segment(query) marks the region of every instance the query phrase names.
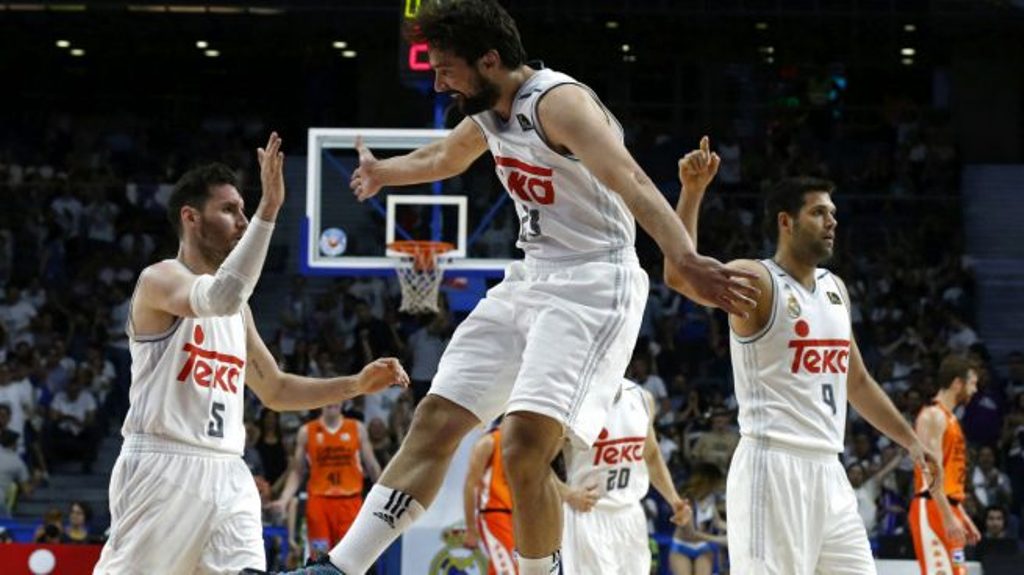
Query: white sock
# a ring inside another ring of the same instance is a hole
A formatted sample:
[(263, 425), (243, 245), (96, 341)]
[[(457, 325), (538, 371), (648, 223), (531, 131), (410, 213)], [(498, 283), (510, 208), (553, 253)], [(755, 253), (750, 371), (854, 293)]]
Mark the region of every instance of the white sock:
[(377, 559), (425, 510), (411, 495), (377, 484), (372, 487), (353, 524), (341, 541), (328, 553), (330, 561), (347, 575), (363, 575)]
[(546, 557), (534, 559), (522, 557), (517, 553), (517, 558), (519, 569), (519, 575), (560, 575), (562, 572), (561, 568), (560, 551), (554, 553)]

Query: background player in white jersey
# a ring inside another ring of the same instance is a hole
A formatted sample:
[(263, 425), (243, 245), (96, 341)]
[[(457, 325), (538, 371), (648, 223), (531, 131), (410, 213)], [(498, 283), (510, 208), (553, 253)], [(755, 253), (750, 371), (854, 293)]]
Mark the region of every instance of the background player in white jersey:
[[(754, 291), (739, 280), (750, 273), (728, 270), (715, 260), (697, 255), (684, 229), (661, 194), (624, 147), (621, 127), (591, 91), (564, 74), (528, 67), (514, 20), (493, 0), (423, 3), (411, 32), (413, 41), (427, 43), (437, 91), (451, 93), (467, 117), (445, 138), (406, 155), (379, 160), (359, 144), (359, 166), (350, 182), (359, 200), (373, 197), (382, 187), (441, 180), (461, 173), (489, 148), (495, 159), (496, 171), (516, 205), (521, 221), (520, 246), (527, 258), (510, 266), (503, 282), (491, 290), (456, 331), (442, 359), (428, 396), (420, 403), (410, 433), (368, 498), (352, 529), (330, 555), (331, 562), (349, 575), (359, 575), (433, 501), (454, 452), (467, 431), (507, 410), (502, 439), (514, 509), (515, 536), (522, 575), (548, 574), (557, 558), (561, 529), (561, 508), (548, 468), (567, 434), (585, 447), (595, 440), (635, 342), (647, 293), (647, 277), (636, 260), (634, 215), (665, 252), (673, 287), (703, 301), (712, 301), (738, 312), (740, 302)], [(326, 564), (311, 570), (330, 574), (338, 571)]]
[(562, 449), (566, 471), (566, 482), (553, 478), (565, 503), (562, 554), (563, 573), (568, 574), (592, 574), (649, 575), (651, 571), (651, 556), (646, 516), (641, 503), (652, 483), (673, 509), (672, 521), (680, 526), (691, 519), (690, 506), (677, 492), (659, 447), (653, 423), (656, 407), (652, 396), (630, 380), (622, 379), (598, 439), (589, 450), (580, 449), (569, 443)]
[[(768, 194), (764, 216), (778, 247), (772, 260), (736, 260), (727, 265), (753, 273), (760, 292), (755, 310), (748, 315), (730, 314), (732, 357), (742, 439), (732, 461), (727, 480), (728, 546), (733, 571), (745, 574), (863, 574), (875, 572), (865, 530), (858, 514), (855, 496), (837, 456), (843, 450), (847, 399), (866, 420), (909, 451), (917, 465), (927, 464), (933, 478), (941, 476), (938, 460), (924, 445), (866, 369), (852, 333), (847, 287), (837, 276), (817, 266), (831, 258), (837, 223), (831, 182), (809, 178), (783, 179)], [(707, 186), (717, 171), (719, 160), (704, 137), (699, 149), (680, 159), (680, 177), (683, 187), (676, 213), (696, 240), (699, 205)]]
[(318, 380), (282, 373), (258, 334), (246, 302), (260, 274), (274, 222), (285, 195), (280, 137), (275, 132), (258, 152), (263, 192), (253, 220), (249, 223), (230, 168), (216, 164), (191, 170), (179, 180), (170, 198), (168, 212), (180, 239), (178, 257), (151, 265), (141, 273), (133, 297), (128, 325), (132, 366), (131, 404), (122, 429), (125, 440), (110, 480), (111, 524), (110, 536), (94, 572), (98, 574), (150, 573), (190, 575), (196, 573), (235, 573), (246, 567), (265, 567), (259, 497), (252, 477), (241, 457), (244, 448), (243, 399), (246, 383), (271, 410), (306, 409), (344, 400), (409, 380), (393, 357), (372, 362), (357, 376)]

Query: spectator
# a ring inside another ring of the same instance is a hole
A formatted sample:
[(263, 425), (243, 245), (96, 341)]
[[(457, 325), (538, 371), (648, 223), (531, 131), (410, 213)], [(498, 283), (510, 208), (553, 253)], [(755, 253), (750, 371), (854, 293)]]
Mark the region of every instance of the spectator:
[(649, 360), (643, 353), (635, 353), (628, 370), (628, 377), (652, 395), (658, 408), (658, 412), (654, 420), (658, 422), (671, 412), (671, 404), (669, 400), (668, 392), (664, 382), (658, 375), (651, 373)]
[[(0, 364), (0, 405), (7, 413), (4, 426), (0, 426), (0, 430), (8, 429), (22, 436), (25, 432), (25, 425), (33, 415), (34, 407), (34, 391), (27, 379), (15, 381), (8, 364)], [(18, 452), (22, 454), (25, 453), (25, 445), (23, 439), (19, 439)]]
[(706, 463), (715, 465), (724, 473), (728, 471), (729, 464), (740, 439), (739, 433), (731, 427), (732, 415), (730, 411), (718, 410), (711, 413), (711, 429), (700, 434), (693, 447), (691, 455), (694, 462)]
[(711, 575), (718, 547), (727, 544), (725, 535), (726, 525), (717, 511), (717, 492), (723, 487), (724, 475), (718, 465), (702, 464), (696, 467), (690, 478), (680, 491), (689, 501), (693, 514), (692, 520), (687, 524), (676, 528), (671, 545), (670, 568), (673, 575)]
[(90, 369), (82, 367), (69, 383), (66, 390), (57, 394), (50, 406), (50, 421), (47, 444), (48, 460), (55, 461), (77, 459), (81, 461), (83, 473), (91, 473), (96, 454), (98, 439), (94, 423), (97, 405), (93, 396), (86, 388), (92, 380), (93, 375)]
[(847, 466), (847, 475), (856, 496), (858, 506), (858, 510), (869, 536), (874, 534), (880, 511), (880, 498), (882, 494), (883, 480), (898, 467), (902, 457), (894, 452), (889, 460), (873, 474), (869, 476), (867, 471), (863, 464), (858, 462)]
[[(450, 339), (452, 332), (452, 328), (448, 319), (447, 310), (442, 306), (439, 312), (431, 316), (428, 323), (413, 333), (409, 338), (407, 348), (410, 356), (411, 368), (409, 372), (414, 398), (417, 404), (424, 398), (436, 373), (439, 361)], [(389, 415), (380, 413), (367, 406), (367, 418), (380, 417), (386, 421)], [(374, 396), (368, 396), (368, 400)]]
[(996, 452), (992, 446), (987, 445), (979, 448), (977, 462), (971, 477), (971, 485), (979, 503), (982, 507), (993, 506), (1005, 506), (1011, 504), (1012, 494), (1009, 477), (1003, 472), (997, 468)]
[(1008, 532), (1007, 511), (1004, 507), (990, 505), (985, 509), (984, 520), (985, 529), (983, 539), (1004, 539), (1014, 537)]
[(64, 531), (65, 536), (68, 543), (87, 544), (96, 543), (94, 536), (91, 534), (89, 526), (92, 518), (91, 506), (81, 501), (75, 501), (70, 504), (68, 515), (68, 522)]
[(255, 448), (259, 455), (267, 482), (271, 484), (273, 492), (278, 492), (282, 486), (288, 466), (288, 458), (287, 449), (284, 444), (281, 429), (279, 414), (275, 411), (264, 407), (260, 414), (258, 439), (255, 443)]
[(30, 494), (33, 488), (28, 470), (25, 464), (17, 454), (16, 449), (18, 434), (8, 430), (1, 430), (0, 435), (0, 518), (9, 518), (12, 510), (11, 503), (15, 501), (17, 496), (21, 494)]
[(59, 508), (52, 508), (44, 513), (42, 524), (36, 529), (33, 540), (37, 543), (54, 544), (66, 543), (68, 541), (64, 532), (63, 521), (63, 514)]

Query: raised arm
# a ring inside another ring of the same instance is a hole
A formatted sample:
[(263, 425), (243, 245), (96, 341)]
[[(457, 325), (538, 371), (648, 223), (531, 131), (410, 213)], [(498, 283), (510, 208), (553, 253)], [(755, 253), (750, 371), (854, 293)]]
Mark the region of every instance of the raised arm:
[(474, 548), (478, 546), (480, 536), (476, 521), (476, 503), (478, 499), (478, 495), (488, 463), (493, 455), (494, 445), (494, 437), (493, 433), (488, 433), (477, 440), (472, 449), (468, 468), (463, 489), (463, 508), (466, 527), (466, 534), (464, 540), (464, 546), (468, 548)]
[(487, 150), (487, 142), (481, 130), (472, 119), (466, 117), (444, 138), (417, 149), (410, 153), (381, 160), (377, 159), (358, 137), (355, 145), (359, 155), (359, 166), (353, 173), (350, 185), (357, 198), (362, 201), (374, 196), (385, 186), (398, 186), (443, 180), (462, 173), (481, 155)]
[(745, 307), (752, 307), (756, 290), (739, 280), (750, 276), (741, 270), (728, 269), (718, 261), (698, 255), (690, 237), (680, 221), (660, 192), (627, 150), (607, 113), (585, 89), (572, 83), (551, 89), (538, 103), (538, 117), (551, 144), (571, 151), (600, 182), (621, 196), (639, 224), (655, 239), (665, 256), (665, 280), (667, 285), (699, 303), (720, 306), (731, 312), (742, 313)]
[[(266, 147), (257, 150), (261, 172), (262, 196), (254, 217), (239, 241), (213, 275), (192, 273), (176, 261), (167, 260), (146, 268), (140, 276), (132, 307), (132, 320), (142, 333), (150, 332), (150, 326), (164, 326), (153, 330), (158, 331), (165, 327), (169, 317), (208, 317), (232, 315), (239, 311), (251, 295), (260, 275), (278, 212), (285, 198), (283, 175), (284, 155), (280, 150), (281, 140), (276, 133), (271, 133)], [(230, 202), (225, 208), (239, 211), (238, 217), (243, 218), (240, 202)], [(195, 211), (194, 207), (186, 206), (181, 209)]]
[(392, 385), (408, 386), (409, 378), (396, 358), (380, 358), (366, 365), (357, 375), (318, 379), (282, 372), (256, 330), (251, 312), (246, 306), (247, 351), (246, 382), (264, 405), (276, 411), (299, 410), (311, 409), (334, 403), (339, 403), (358, 396), (376, 392)]

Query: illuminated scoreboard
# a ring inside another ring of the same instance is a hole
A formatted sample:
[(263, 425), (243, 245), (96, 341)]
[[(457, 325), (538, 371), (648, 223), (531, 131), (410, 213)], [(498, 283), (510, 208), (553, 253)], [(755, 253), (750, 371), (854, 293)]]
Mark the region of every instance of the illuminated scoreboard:
[(432, 73), (429, 63), (426, 43), (411, 44), (406, 40), (404, 32), (417, 15), (421, 6), (432, 0), (401, 0), (402, 17), (399, 33), (399, 69), (402, 82), (420, 85), (426, 82), (432, 82)]

